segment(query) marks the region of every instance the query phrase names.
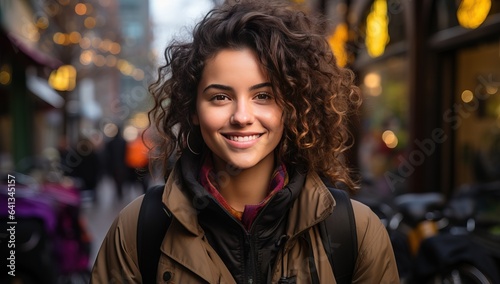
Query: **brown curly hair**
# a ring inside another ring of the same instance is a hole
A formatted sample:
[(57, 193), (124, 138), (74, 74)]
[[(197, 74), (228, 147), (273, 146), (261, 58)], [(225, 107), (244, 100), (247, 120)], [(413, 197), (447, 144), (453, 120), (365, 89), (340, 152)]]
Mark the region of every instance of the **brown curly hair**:
[(207, 148), (202, 145), (193, 146), (193, 140), (202, 141), (199, 129), (191, 125), (191, 117), (195, 112), (197, 88), (206, 61), (222, 49), (233, 49), (250, 48), (255, 52), (270, 78), (277, 95), (277, 103), (283, 107), (284, 134), (281, 142), (277, 149), (277, 157), (287, 165), (303, 165), (309, 170), (318, 172), (334, 182), (343, 182), (351, 191), (357, 187), (345, 162), (343, 153), (350, 148), (352, 142), (348, 119), (358, 108), (361, 102), (360, 90), (355, 85), (352, 71), (338, 66), (321, 29), (323, 23), (319, 18), (308, 15), (287, 3), (242, 0), (234, 4), (225, 4), (210, 11), (195, 27), (190, 42), (173, 41), (164, 52), (166, 63), (158, 69), (158, 80), (149, 87), (155, 103), (150, 113), (150, 118), (156, 127), (161, 137), (158, 145), (165, 170), (170, 156), (177, 149), (180, 154), (187, 146), (187, 136), (190, 135), (190, 147), (198, 149)]

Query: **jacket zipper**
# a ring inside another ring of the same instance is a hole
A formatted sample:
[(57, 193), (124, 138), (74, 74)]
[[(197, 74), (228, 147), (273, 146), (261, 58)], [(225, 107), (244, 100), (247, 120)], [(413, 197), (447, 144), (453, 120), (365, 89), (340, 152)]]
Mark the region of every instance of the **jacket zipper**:
[(257, 275), (256, 274), (257, 269), (256, 268), (257, 261), (256, 260), (255, 245), (253, 241), (253, 237), (250, 233), (245, 233), (245, 243), (244, 247), (246, 258), (245, 269), (245, 273), (247, 281), (248, 284), (259, 283), (259, 280)]
[[(218, 205), (219, 210), (221, 210), (223, 214), (227, 216), (239, 225), (239, 226), (243, 232), (244, 236), (244, 240), (243, 253), (244, 256), (248, 255), (247, 259), (245, 259), (244, 274), (248, 284), (259, 283), (256, 280), (256, 270), (255, 266), (257, 262), (255, 259), (255, 246), (252, 240), (253, 238), (251, 234), (245, 228), (242, 223), (233, 216), (227, 213), (223, 207), (215, 201), (214, 197), (210, 197), (216, 202), (214, 203)], [(253, 221), (255, 222), (257, 218)]]
[[(262, 214), (264, 210), (276, 196), (275, 194), (263, 207), (255, 218), (251, 226), (248, 231), (246, 229), (240, 221), (230, 214), (228, 214), (222, 206), (212, 197), (209, 197), (217, 204), (219, 209), (227, 216), (228, 216), (234, 221), (239, 224), (244, 233), (244, 246), (243, 248), (245, 256), (248, 252), (248, 256), (245, 262), (244, 273), (246, 277), (248, 284), (260, 283), (258, 277), (257, 271), (260, 270), (255, 267), (258, 263), (256, 254), (255, 249), (256, 251), (255, 245), (253, 240), (254, 238), (252, 232), (255, 224)], [(268, 272), (272, 274), (272, 271)]]

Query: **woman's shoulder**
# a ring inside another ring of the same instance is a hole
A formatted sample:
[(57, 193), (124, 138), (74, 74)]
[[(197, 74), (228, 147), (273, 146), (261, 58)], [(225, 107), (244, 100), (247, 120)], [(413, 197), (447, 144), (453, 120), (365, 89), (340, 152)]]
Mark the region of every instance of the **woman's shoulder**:
[(366, 251), (381, 251), (387, 249), (392, 251), (390, 241), (386, 227), (383, 224), (378, 216), (372, 211), (370, 207), (356, 200), (350, 200), (353, 206), (354, 216), (356, 224), (356, 230), (359, 250), (361, 254)]
[(370, 208), (370, 207), (361, 202), (357, 200), (351, 199), (351, 201), (355, 215), (356, 218), (359, 218), (358, 217), (363, 219), (368, 218), (370, 219), (374, 217), (378, 219), (378, 217), (373, 212)]
[(373, 231), (373, 230), (377, 231), (385, 228), (382, 223), (378, 216), (366, 205), (356, 200), (351, 199), (352, 206), (353, 208), (356, 225), (358, 233), (358, 236), (366, 234), (366, 231)]
[(141, 195), (137, 197), (128, 204), (120, 211), (119, 215), (121, 218), (125, 218), (128, 219), (133, 217), (137, 218), (144, 198), (144, 194)]
[(144, 195), (141, 195), (133, 200), (120, 211), (113, 225), (114, 226), (121, 231), (122, 231), (127, 235), (131, 235), (135, 236), (135, 231), (136, 233), (140, 209), (143, 201)]
[[(136, 243), (137, 237), (137, 225), (139, 213), (143, 198), (143, 196), (139, 196), (122, 209), (110, 227), (103, 241), (93, 267), (91, 283), (140, 283), (140, 274), (137, 262), (137, 247)], [(118, 271), (121, 273), (116, 273)]]
[(353, 199), (352, 203), (355, 217), (358, 243), (358, 255), (355, 274), (353, 279), (353, 283), (399, 283), (398, 273), (393, 251), (389, 236), (387, 230), (382, 223), (378, 216), (366, 205)]

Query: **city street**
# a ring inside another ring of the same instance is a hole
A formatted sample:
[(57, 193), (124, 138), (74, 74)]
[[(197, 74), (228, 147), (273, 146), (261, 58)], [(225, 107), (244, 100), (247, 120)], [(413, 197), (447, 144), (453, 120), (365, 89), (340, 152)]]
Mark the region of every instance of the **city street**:
[(92, 242), (89, 266), (91, 268), (95, 260), (95, 258), (103, 240), (111, 224), (122, 208), (142, 193), (142, 191), (139, 185), (132, 186), (129, 184), (124, 185), (124, 196), (122, 200), (118, 199), (114, 191), (114, 186), (113, 182), (109, 177), (105, 176), (98, 185), (97, 190), (97, 201), (93, 204), (90, 199), (83, 196), (82, 207), (82, 215), (87, 223), (92, 238)]

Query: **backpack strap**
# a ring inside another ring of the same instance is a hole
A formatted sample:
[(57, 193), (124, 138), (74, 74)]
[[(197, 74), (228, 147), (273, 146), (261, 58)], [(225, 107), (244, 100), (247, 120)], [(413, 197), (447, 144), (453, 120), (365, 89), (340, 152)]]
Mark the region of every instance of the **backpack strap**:
[(162, 196), (164, 188), (164, 185), (158, 185), (148, 189), (144, 196), (139, 213), (137, 229), (137, 244), (139, 268), (142, 276), (142, 284), (155, 283), (156, 279), (158, 264), (161, 252), (160, 248), (162, 241), (171, 222), (170, 216), (164, 207), (162, 201)]
[(358, 252), (356, 225), (351, 201), (347, 192), (339, 189), (328, 187), (336, 202), (336, 205), (333, 213), (319, 225), (320, 232), (323, 244), (334, 273), (337, 283), (341, 284), (346, 283), (352, 283), (352, 279), (357, 258)]

